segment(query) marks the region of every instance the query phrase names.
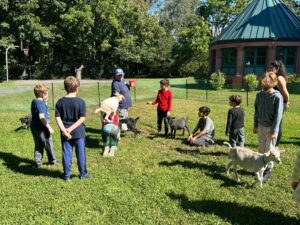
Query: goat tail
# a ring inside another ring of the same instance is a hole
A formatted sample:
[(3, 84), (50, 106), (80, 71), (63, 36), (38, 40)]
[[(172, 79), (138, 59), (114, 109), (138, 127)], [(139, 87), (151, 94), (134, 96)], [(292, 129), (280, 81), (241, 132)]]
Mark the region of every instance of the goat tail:
[(135, 118), (136, 123), (140, 118), (141, 117), (136, 117), (138, 118)]
[(231, 144), (227, 142), (223, 142), (223, 144), (229, 146), (227, 147), (232, 148)]
[(97, 113), (102, 111), (102, 107), (98, 108), (93, 112), (96, 113)]

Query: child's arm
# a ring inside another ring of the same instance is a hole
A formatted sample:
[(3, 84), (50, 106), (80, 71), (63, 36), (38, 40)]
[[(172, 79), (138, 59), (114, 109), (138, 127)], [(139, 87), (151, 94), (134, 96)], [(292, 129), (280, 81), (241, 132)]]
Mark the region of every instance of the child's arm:
[(56, 120), (57, 124), (59, 127), (62, 133), (62, 135), (68, 139), (71, 139), (71, 137), (70, 133), (68, 133), (60, 117), (56, 117)]
[(50, 134), (53, 134), (54, 132), (54, 131), (48, 122), (45, 117), (45, 114), (44, 113), (40, 113), (39, 116), (39, 118), (42, 124), (49, 130)]
[(156, 99), (151, 101), (147, 102), (147, 104), (151, 104), (154, 105), (158, 103), (158, 97), (159, 93), (158, 92)]
[(66, 128), (66, 130), (69, 134), (74, 130), (79, 127), (83, 122), (84, 124), (85, 118), (86, 117), (80, 117), (73, 125), (68, 128)]
[(253, 133), (258, 133), (258, 98), (259, 92), (256, 96), (255, 105), (254, 120), (254, 124)]
[(230, 110), (228, 111), (227, 120), (226, 130), (225, 134), (229, 136), (230, 130), (231, 130), (232, 122), (232, 114)]
[(171, 115), (172, 103), (172, 92), (170, 92), (170, 95), (168, 99), (168, 103), (167, 116), (170, 116)]
[(280, 124), (282, 119), (283, 111), (283, 98), (281, 97), (277, 99), (276, 98), (275, 104), (275, 108), (276, 108), (274, 120), (272, 126), (271, 125), (270, 136), (271, 138), (276, 137), (278, 133)]

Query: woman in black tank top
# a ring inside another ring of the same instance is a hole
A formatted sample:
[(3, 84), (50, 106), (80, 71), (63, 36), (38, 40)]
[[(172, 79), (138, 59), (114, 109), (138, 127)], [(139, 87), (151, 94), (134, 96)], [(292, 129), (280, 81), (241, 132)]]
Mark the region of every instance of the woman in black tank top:
[[(271, 71), (277, 74), (278, 82), (277, 86), (274, 89), (279, 91), (283, 97), (284, 103), (284, 109), (286, 110), (289, 106), (289, 93), (287, 89), (287, 77), (285, 68), (284, 64), (280, 61), (278, 61), (276, 60), (271, 63)], [(282, 121), (281, 121), (279, 130), (277, 140), (276, 146), (278, 146), (281, 140), (282, 134)]]

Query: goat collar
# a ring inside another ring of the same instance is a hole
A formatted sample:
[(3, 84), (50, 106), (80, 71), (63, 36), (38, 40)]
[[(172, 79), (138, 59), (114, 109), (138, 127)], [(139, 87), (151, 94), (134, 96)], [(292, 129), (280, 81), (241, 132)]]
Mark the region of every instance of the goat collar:
[(266, 164), (267, 166), (268, 162), (266, 162), (266, 155), (264, 153), (263, 158), (263, 162), (265, 166)]

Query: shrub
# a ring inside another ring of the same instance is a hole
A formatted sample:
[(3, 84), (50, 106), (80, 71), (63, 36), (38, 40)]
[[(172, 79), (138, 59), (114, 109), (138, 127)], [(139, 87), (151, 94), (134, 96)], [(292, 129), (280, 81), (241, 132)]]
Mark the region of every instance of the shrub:
[(300, 77), (293, 73), (289, 73), (288, 75), (287, 73), (288, 79), (288, 83), (293, 84), (300, 84)]
[(210, 79), (211, 79), (210, 82), (212, 89), (217, 90), (221, 90), (223, 87), (225, 83), (225, 77), (224, 73), (219, 72), (211, 74)]
[(249, 91), (253, 91), (257, 89), (258, 85), (258, 83), (257, 76), (254, 74), (249, 74), (245, 76), (246, 84)]

